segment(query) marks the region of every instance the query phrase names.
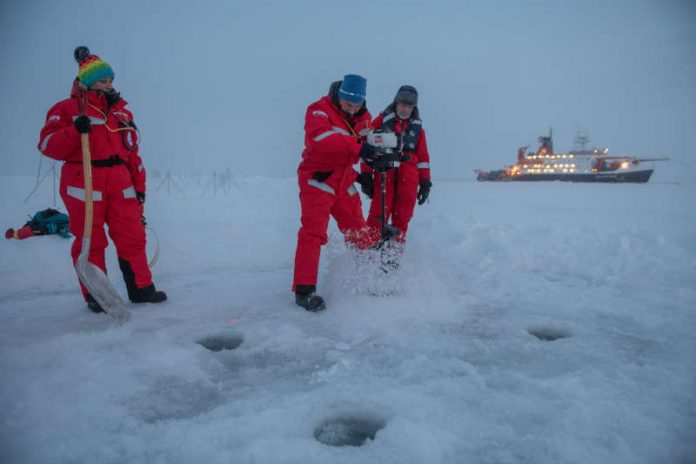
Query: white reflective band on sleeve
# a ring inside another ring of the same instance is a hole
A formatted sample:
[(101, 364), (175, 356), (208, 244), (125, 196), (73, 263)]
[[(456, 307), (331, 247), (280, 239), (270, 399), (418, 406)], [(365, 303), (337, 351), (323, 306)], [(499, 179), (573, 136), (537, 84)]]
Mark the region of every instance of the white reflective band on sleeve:
[(430, 168), (430, 166), (428, 162), (421, 162), (416, 164), (416, 167), (420, 169), (426, 168)]
[(347, 131), (341, 128), (334, 126), (333, 126), (331, 130), (323, 133), (314, 138), (313, 140), (317, 142), (320, 141), (329, 136), (335, 134), (349, 135), (351, 134)]
[[(106, 120), (100, 118), (92, 117), (90, 116), (89, 118), (92, 125), (104, 125), (106, 122)], [(80, 116), (73, 116), (73, 121), (74, 121)]]
[(142, 164), (141, 163), (138, 167), (138, 172), (142, 172), (144, 168)]
[[(67, 186), (67, 195), (82, 201), (86, 201), (86, 193), (85, 189), (80, 188), (71, 186)], [(99, 191), (93, 191), (93, 201), (102, 201), (102, 193)]]
[(55, 134), (53, 133), (52, 133), (48, 135), (43, 139), (40, 150), (43, 154), (44, 153), (47, 147), (48, 142), (50, 138)]
[(383, 123), (385, 123), (389, 121), (395, 117), (395, 113), (390, 113), (390, 114), (383, 118)]
[(329, 185), (322, 182), (320, 182), (314, 179), (309, 179), (308, 181), (308, 185), (310, 185), (320, 189), (328, 193), (335, 195), (335, 190)]
[(136, 193), (134, 189), (135, 188), (131, 186), (126, 189), (123, 190), (123, 196), (125, 199), (130, 198), (136, 198)]
[(327, 137), (334, 134), (336, 132), (332, 131), (327, 131), (314, 138), (313, 140), (317, 142), (322, 140)]
[(355, 186), (351, 184), (351, 185), (347, 190), (349, 195), (351, 195), (351, 196), (357, 193), (357, 190)]

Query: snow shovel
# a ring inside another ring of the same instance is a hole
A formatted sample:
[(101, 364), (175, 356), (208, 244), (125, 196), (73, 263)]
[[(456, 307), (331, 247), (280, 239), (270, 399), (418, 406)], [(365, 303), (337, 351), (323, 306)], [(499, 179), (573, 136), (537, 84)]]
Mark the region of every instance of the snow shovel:
[[(84, 175), (85, 197), (85, 218), (82, 248), (75, 267), (80, 280), (94, 298), (109, 316), (113, 317), (120, 323), (126, 322), (130, 315), (121, 298), (103, 271), (98, 267), (88, 261), (93, 223), (93, 197), (91, 159), (89, 144), (89, 136), (86, 132), (81, 135), (82, 159)], [(86, 107), (86, 95), (83, 89), (78, 96), (80, 115), (84, 115)]]

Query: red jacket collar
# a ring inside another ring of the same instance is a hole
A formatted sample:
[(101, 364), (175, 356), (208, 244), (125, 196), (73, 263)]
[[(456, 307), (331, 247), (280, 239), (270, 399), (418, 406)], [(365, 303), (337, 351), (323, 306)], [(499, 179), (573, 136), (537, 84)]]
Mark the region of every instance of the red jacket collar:
[[(87, 97), (87, 103), (105, 112), (108, 108), (108, 105), (106, 101), (106, 98), (103, 93), (93, 91), (85, 90)], [(80, 84), (76, 78), (71, 89), (71, 98), (77, 98), (80, 91), (79, 86)], [(119, 101), (112, 105), (113, 108), (123, 108), (127, 103), (122, 97)]]

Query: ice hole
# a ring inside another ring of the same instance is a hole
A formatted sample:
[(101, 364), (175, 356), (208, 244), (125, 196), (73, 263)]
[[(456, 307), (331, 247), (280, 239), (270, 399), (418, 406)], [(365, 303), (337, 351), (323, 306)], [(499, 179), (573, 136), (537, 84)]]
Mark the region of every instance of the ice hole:
[(324, 421), (320, 426), (315, 429), (314, 436), (316, 440), (324, 444), (332, 446), (353, 446), (358, 447), (364, 445), (368, 439), (374, 440), (377, 432), (385, 426), (384, 422), (378, 419), (349, 417), (345, 418), (335, 418)]
[(571, 335), (568, 331), (561, 329), (546, 327), (530, 327), (527, 332), (540, 340), (545, 341), (553, 341), (564, 338), (570, 337)]
[(240, 346), (243, 341), (243, 337), (238, 334), (234, 334), (230, 335), (213, 335), (200, 339), (196, 342), (210, 351), (217, 352), (225, 350), (233, 350)]

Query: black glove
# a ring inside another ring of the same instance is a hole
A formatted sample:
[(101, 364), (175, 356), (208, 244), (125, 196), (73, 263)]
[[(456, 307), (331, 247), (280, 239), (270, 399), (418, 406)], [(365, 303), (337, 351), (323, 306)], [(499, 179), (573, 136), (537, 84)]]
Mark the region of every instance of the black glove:
[(89, 116), (81, 115), (74, 120), (74, 126), (77, 131), (81, 134), (90, 133), (91, 131), (91, 122)]
[(377, 159), (380, 155), (376, 147), (366, 142), (363, 142), (359, 153), (360, 158), (362, 159), (369, 165)]
[(109, 92), (104, 92), (105, 98), (109, 107), (121, 100), (120, 93), (118, 92), (114, 89), (113, 89)]
[(358, 174), (357, 182), (361, 185), (361, 190), (368, 198), (372, 199), (374, 192), (374, 181), (372, 173), (366, 172)]
[(313, 178), (319, 182), (323, 182), (329, 178), (333, 172), (334, 171), (327, 171), (325, 172), (316, 172), (313, 174)]
[(136, 197), (138, 201), (141, 205), (145, 203), (145, 192), (136, 192)]
[(418, 204), (423, 205), (427, 200), (429, 196), (430, 189), (432, 186), (432, 181), (425, 179), (419, 182), (419, 189), (417, 195)]

